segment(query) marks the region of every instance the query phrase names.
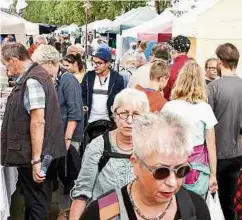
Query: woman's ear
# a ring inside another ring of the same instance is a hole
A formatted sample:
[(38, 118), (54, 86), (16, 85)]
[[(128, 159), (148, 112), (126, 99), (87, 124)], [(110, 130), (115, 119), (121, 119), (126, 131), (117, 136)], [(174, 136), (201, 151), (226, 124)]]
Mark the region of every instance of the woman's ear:
[(137, 159), (135, 155), (133, 154), (132, 156), (131, 154), (130, 161), (133, 167), (134, 173), (136, 177), (137, 178), (138, 178), (138, 174), (139, 164)]

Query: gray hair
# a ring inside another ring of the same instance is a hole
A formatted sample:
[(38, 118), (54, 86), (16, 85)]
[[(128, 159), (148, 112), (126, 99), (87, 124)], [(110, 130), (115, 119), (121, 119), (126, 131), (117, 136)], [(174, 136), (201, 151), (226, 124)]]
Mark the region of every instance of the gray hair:
[(44, 44), (47, 45), (48, 44), (47, 40), (44, 36), (40, 35), (38, 35), (34, 37), (34, 44), (38, 43), (39, 39), (40, 40), (44, 41)]
[(85, 50), (82, 46), (82, 45), (78, 43), (74, 45), (70, 45), (67, 49), (67, 54), (73, 53), (72, 52), (73, 48), (77, 51), (74, 51), (78, 53), (82, 56), (83, 56), (85, 52)]
[(49, 45), (40, 45), (34, 52), (31, 58), (32, 58), (32, 60), (40, 64), (54, 63), (58, 63), (60, 58), (60, 56), (58, 52), (53, 46)]
[(147, 97), (145, 93), (140, 91), (136, 89), (128, 88), (126, 88), (116, 95), (113, 105), (112, 109), (113, 113), (119, 108), (125, 104), (130, 104), (142, 112), (149, 112), (150, 107), (149, 106), (149, 102)]
[(138, 119), (134, 121), (133, 136), (133, 153), (142, 159), (154, 153), (163, 153), (167, 155), (176, 155), (180, 156), (189, 155), (193, 149), (190, 128), (189, 123), (183, 120), (183, 118), (176, 114), (166, 111), (158, 114), (150, 113), (142, 115)]

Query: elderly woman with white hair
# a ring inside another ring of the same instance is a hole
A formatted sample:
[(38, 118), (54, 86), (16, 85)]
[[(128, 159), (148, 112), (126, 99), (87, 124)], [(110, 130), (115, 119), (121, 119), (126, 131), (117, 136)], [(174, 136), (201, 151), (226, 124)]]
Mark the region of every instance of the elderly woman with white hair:
[(70, 217), (71, 220), (79, 219), (89, 201), (92, 200), (114, 188), (122, 187), (134, 179), (134, 175), (132, 165), (129, 158), (133, 151), (132, 132), (134, 121), (139, 115), (149, 111), (149, 105), (147, 97), (144, 93), (134, 89), (123, 89), (115, 98), (114, 103), (112, 108), (114, 119), (117, 125), (117, 129), (98, 137), (92, 140), (92, 141), (87, 147), (84, 156), (82, 166), (74, 187), (71, 192), (71, 197), (73, 200), (71, 208)]
[[(56, 86), (58, 98), (62, 119), (64, 125), (65, 133), (65, 141), (67, 151), (71, 145), (71, 149), (69, 150), (73, 152), (74, 146), (79, 153), (80, 143), (82, 141), (83, 133), (83, 109), (82, 102), (81, 87), (78, 81), (72, 74), (68, 72), (59, 65), (59, 54), (57, 50), (53, 47), (49, 45), (42, 45), (37, 48), (32, 57), (33, 60), (41, 65), (51, 76)], [(60, 169), (59, 176), (63, 185), (62, 190), (60, 206), (61, 210), (60, 214), (66, 215), (66, 210), (68, 211), (70, 204), (70, 199), (69, 195), (70, 191), (74, 184), (74, 180), (77, 176), (78, 172), (76, 173), (76, 177), (70, 178), (65, 178), (64, 169)], [(71, 172), (67, 169), (67, 173)]]
[(182, 178), (189, 172), (190, 168), (188, 161), (188, 156), (192, 151), (192, 144), (188, 125), (179, 117), (166, 111), (165, 113), (158, 115), (151, 113), (138, 117), (134, 123), (133, 134), (133, 153), (131, 160), (134, 170), (136, 178), (130, 183), (118, 190), (113, 190), (102, 196), (97, 200), (92, 202), (86, 210), (81, 219), (86, 220), (92, 219), (93, 220), (105, 219), (134, 220), (176, 220), (180, 219), (187, 220), (210, 220), (210, 215), (205, 202), (200, 196), (183, 188), (182, 185)]

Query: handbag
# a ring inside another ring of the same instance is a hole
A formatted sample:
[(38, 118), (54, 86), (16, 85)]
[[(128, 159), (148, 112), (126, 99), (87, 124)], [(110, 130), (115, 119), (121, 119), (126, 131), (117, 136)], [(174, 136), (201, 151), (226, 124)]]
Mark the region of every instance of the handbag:
[(208, 191), (208, 193), (206, 201), (209, 211), (210, 212), (211, 220), (225, 220), (225, 219), (220, 203), (218, 195), (218, 192), (215, 193), (214, 198), (212, 195), (210, 191)]
[(64, 186), (69, 186), (73, 181), (77, 179), (79, 172), (81, 168), (81, 159), (80, 155), (76, 149), (73, 145), (70, 145), (70, 146), (67, 152), (66, 156), (64, 156), (59, 159), (58, 172), (58, 176), (60, 180)]

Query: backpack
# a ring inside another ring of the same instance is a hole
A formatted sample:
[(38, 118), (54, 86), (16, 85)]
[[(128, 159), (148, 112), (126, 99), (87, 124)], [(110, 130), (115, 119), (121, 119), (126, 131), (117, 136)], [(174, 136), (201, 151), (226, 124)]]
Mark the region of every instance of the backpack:
[[(99, 214), (100, 220), (106, 220), (110, 219), (115, 220), (120, 213), (120, 210), (118, 198), (116, 190), (112, 190), (100, 197), (98, 199)], [(176, 193), (176, 197), (178, 204), (179, 210), (181, 217), (182, 220), (197, 220), (195, 207), (190, 195), (187, 190), (182, 187), (181, 187), (177, 194)]]
[(102, 157), (100, 159), (98, 166), (99, 174), (105, 166), (109, 160), (110, 158), (125, 159), (123, 158), (129, 159), (131, 155), (123, 154), (115, 152), (113, 152), (111, 151), (111, 147), (109, 139), (109, 134), (110, 133), (106, 132), (103, 134), (104, 144), (104, 149)]

